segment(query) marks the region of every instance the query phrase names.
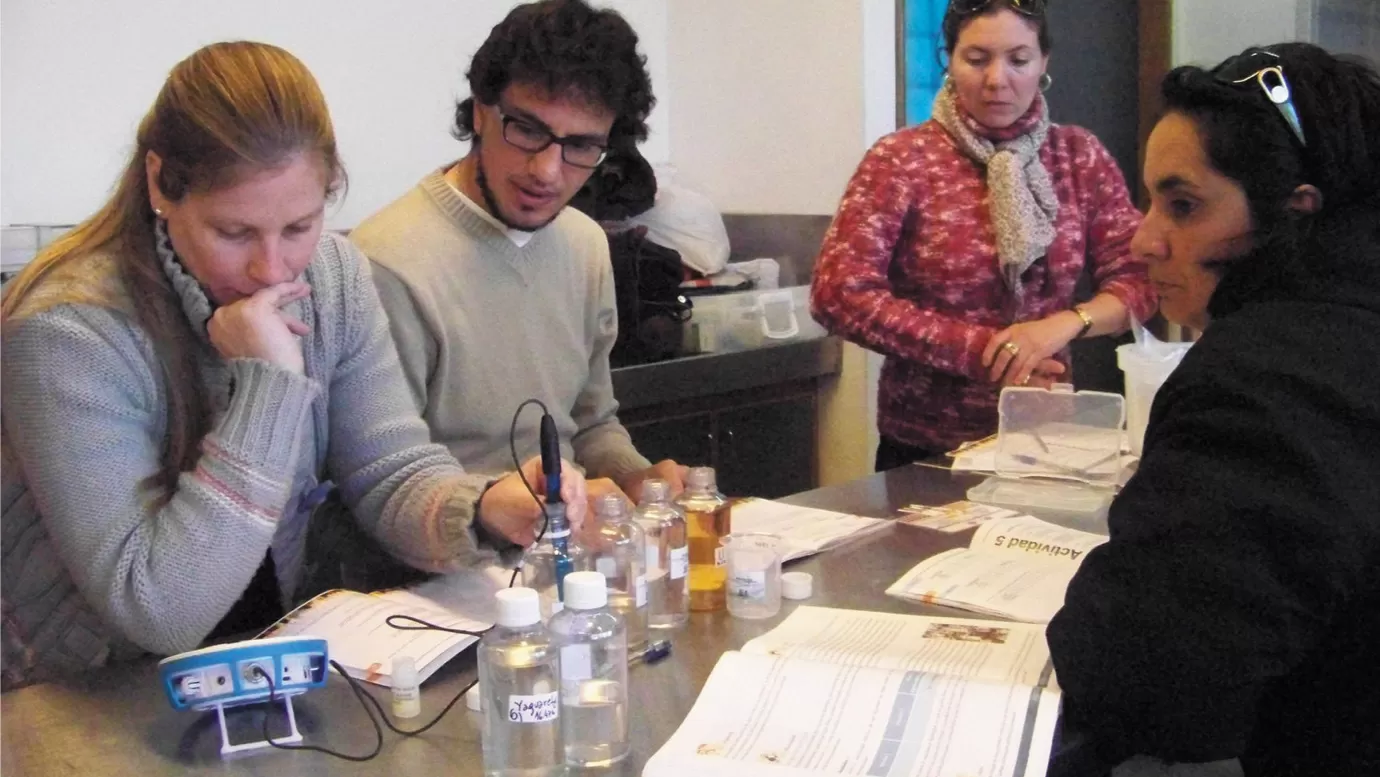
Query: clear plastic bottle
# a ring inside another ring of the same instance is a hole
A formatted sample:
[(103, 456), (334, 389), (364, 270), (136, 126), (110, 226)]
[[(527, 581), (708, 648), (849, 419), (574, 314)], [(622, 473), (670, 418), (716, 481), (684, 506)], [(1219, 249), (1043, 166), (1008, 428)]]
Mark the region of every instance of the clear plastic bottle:
[(561, 653), (561, 720), (567, 766), (579, 768), (607, 766), (622, 761), (629, 754), (626, 632), (622, 618), (608, 609), (606, 581), (596, 572), (574, 572), (565, 581), (566, 607), (551, 619), (550, 629)]
[(637, 519), (646, 534), (645, 574), (647, 578), (649, 613), (649, 626), (654, 629), (667, 629), (679, 627), (688, 621), (688, 590), (689, 552), (687, 544), (685, 515), (670, 500), (670, 486), (664, 479), (650, 479), (643, 482), (641, 500), (637, 510)]
[(575, 539), (566, 517), (564, 503), (548, 502), (546, 506), (546, 530), (540, 539), (524, 552), (521, 563), (523, 585), (537, 591), (540, 597), (542, 622), (546, 622), (564, 606), (563, 580), (570, 572), (590, 570), (588, 551)]
[(629, 504), (621, 494), (607, 493), (595, 503), (595, 519), (598, 523), (590, 552), (595, 570), (605, 577), (608, 595), (608, 606), (623, 618), (627, 633), (627, 648), (630, 655), (637, 655), (646, 648), (648, 639), (648, 596), (645, 572), (646, 544), (644, 531), (634, 520)]
[(726, 608), (726, 558), (720, 540), (731, 533), (731, 513), (730, 504), (726, 497), (717, 491), (714, 468), (697, 466), (689, 471), (685, 490), (676, 501), (686, 515), (690, 567), (689, 574), (689, 609), (693, 611), (718, 611)]
[(565, 773), (560, 698), (560, 652), (551, 635), (541, 622), (539, 596), (530, 588), (510, 588), (496, 592), (497, 624), (481, 638), (477, 657), (484, 723), (482, 738), (485, 777), (559, 777)]

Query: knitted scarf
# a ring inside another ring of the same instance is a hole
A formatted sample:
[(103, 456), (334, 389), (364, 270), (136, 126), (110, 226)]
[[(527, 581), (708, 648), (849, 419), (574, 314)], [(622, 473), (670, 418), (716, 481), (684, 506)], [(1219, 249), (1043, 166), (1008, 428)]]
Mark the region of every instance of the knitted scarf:
[(932, 116), (949, 134), (964, 154), (985, 167), (992, 219), (1001, 274), (1007, 285), (1018, 296), (1021, 292), (1021, 276), (1032, 263), (1046, 253), (1055, 236), (1054, 222), (1058, 212), (1058, 203), (1049, 174), (1039, 158), (1039, 150), (1046, 141), (1050, 125), (1047, 106), (1042, 95), (1037, 94), (1029, 114), (1033, 119), (1023, 133), (1007, 138), (977, 123), (959, 106), (952, 81), (946, 81), (934, 104)]

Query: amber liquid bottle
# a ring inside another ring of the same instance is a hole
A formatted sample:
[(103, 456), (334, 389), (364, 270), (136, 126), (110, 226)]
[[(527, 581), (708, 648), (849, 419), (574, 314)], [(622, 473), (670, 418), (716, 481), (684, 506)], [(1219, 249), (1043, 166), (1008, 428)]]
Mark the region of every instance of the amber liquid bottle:
[(726, 605), (726, 585), (727, 571), (724, 550), (719, 541), (731, 532), (731, 512), (729, 500), (717, 491), (714, 468), (697, 466), (689, 471), (685, 490), (676, 501), (686, 515), (689, 553), (689, 610), (700, 612), (723, 610)]

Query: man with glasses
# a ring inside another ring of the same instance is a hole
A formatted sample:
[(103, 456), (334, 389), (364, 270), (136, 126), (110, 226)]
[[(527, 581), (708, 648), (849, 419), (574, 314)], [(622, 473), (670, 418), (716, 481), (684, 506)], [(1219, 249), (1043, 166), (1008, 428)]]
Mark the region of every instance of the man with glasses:
[[(617, 417), (608, 357), (616, 337), (614, 285), (605, 234), (595, 222), (567, 205), (613, 147), (631, 147), (647, 137), (646, 119), (655, 101), (635, 32), (616, 11), (594, 9), (581, 0), (546, 0), (518, 6), (495, 28), (473, 58), (468, 75), (471, 96), (457, 105), (453, 135), (472, 144), (466, 157), (425, 177), (418, 186), (361, 224), (350, 236), (373, 261), (373, 273), (414, 397), (437, 442), (445, 445), (471, 471), (495, 473), (511, 469), (510, 426), (515, 408), (526, 398), (540, 399), (556, 421), (564, 454), (587, 469), (591, 499), (616, 487), (635, 499), (645, 477), (667, 478), (678, 490), (684, 468), (668, 460), (654, 466), (638, 452)], [(519, 419), (515, 439), (519, 457), (538, 450), (538, 413)]]

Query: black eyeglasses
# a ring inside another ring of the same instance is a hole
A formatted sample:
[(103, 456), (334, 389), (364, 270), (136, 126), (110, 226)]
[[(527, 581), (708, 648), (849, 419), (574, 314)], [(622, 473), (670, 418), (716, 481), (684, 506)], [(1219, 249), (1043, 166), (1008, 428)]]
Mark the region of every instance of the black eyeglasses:
[(1221, 82), (1237, 86), (1249, 84), (1253, 81), (1259, 86), (1284, 119), (1301, 146), (1306, 148), (1307, 144), (1298, 112), (1293, 102), (1290, 85), (1279, 62), (1279, 56), (1267, 50), (1262, 49), (1248, 52), (1224, 63), (1212, 74)]
[[(1019, 14), (1029, 17), (1038, 17), (1044, 14), (1047, 4), (1047, 0), (1006, 0), (1009, 8)], [(963, 15), (981, 12), (998, 0), (950, 0), (950, 8), (953, 12)]]
[(553, 144), (561, 146), (562, 161), (575, 167), (586, 169), (594, 169), (604, 160), (608, 152), (607, 146), (593, 141), (586, 137), (558, 137), (545, 128), (524, 119), (507, 115), (501, 107), (494, 106), (501, 120), (503, 139), (511, 145), (529, 153), (541, 153)]

